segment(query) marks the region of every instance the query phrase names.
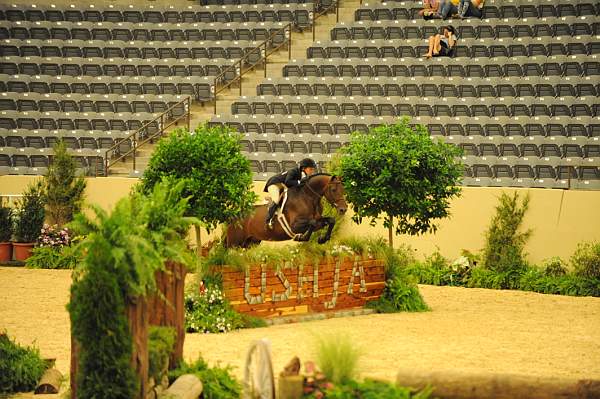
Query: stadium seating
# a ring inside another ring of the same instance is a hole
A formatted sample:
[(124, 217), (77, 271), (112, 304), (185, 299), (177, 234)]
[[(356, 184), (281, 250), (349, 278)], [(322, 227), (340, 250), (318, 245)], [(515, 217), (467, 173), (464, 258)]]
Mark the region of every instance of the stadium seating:
[[(95, 174), (103, 169), (105, 158), (119, 155), (133, 148), (130, 134), (187, 97), (200, 102), (212, 101), (215, 78), (234, 63), (289, 23), (299, 30), (311, 27), (314, 3), (298, 1), (253, 4), (235, 1), (207, 1), (216, 4), (156, 5), (150, 2), (127, 5), (122, 4), (61, 6), (48, 3), (24, 5), (3, 3), (0, 9), (0, 173), (23, 174), (43, 174), (52, 159), (52, 146), (61, 138), (76, 157), (82, 173)], [(160, 125), (154, 122), (141, 132), (141, 137), (159, 131)], [(273, 47), (288, 40), (282, 32), (270, 38)], [(181, 116), (186, 110), (182, 104), (170, 111), (169, 116)], [(261, 62), (262, 54), (256, 53), (248, 58), (247, 63)], [(238, 71), (230, 70), (221, 78), (226, 81), (235, 77)]]
[[(338, 23), (330, 32), (330, 41), (315, 42), (308, 48), (306, 59), (292, 60), (283, 68), (283, 78), (267, 78), (257, 86), (256, 96), (243, 97), (232, 104), (231, 115), (216, 115), (210, 123), (230, 126), (245, 134), (243, 145), (259, 178), (265, 178), (290, 166), (291, 162), (309, 154), (324, 166), (340, 147), (348, 143), (351, 132), (366, 132), (369, 128), (407, 116), (428, 127), (431, 135), (462, 148), (465, 167), (463, 184), (475, 186), (498, 186), (600, 189), (600, 25), (600, 4), (585, 0), (568, 1), (526, 0), (487, 0), (482, 19), (470, 18), (446, 21), (419, 19), (419, 1), (370, 1), (359, 8), (352, 23)], [(459, 42), (451, 57), (421, 58), (427, 50), (427, 39), (451, 23), (458, 31)]]

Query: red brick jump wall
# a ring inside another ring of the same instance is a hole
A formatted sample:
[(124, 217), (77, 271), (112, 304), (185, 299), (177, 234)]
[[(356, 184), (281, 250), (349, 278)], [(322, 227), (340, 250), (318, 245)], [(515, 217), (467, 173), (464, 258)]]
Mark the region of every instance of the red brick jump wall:
[(318, 265), (303, 264), (297, 265), (292, 262), (286, 262), (278, 267), (262, 265), (249, 266), (244, 272), (225, 267), (222, 271), (224, 295), (232, 304), (236, 311), (260, 317), (272, 317), (290, 314), (303, 314), (363, 307), (367, 301), (378, 299), (383, 292), (385, 281), (383, 260), (357, 258), (325, 259)]

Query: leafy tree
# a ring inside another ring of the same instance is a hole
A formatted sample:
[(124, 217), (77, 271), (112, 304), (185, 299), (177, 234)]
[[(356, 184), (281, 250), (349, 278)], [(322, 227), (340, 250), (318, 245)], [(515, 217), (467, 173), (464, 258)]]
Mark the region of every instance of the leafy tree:
[(73, 159), (67, 152), (66, 146), (61, 139), (54, 147), (54, 154), (53, 162), (50, 166), (44, 182), (46, 195), (46, 213), (49, 223), (61, 226), (69, 222), (73, 219), (73, 215), (80, 211), (83, 200), (83, 194), (86, 187), (86, 181), (81, 177), (75, 177), (76, 165)]
[(160, 141), (151, 158), (142, 180), (142, 188), (146, 193), (166, 176), (185, 181), (182, 195), (190, 198), (188, 215), (197, 217), (205, 229), (210, 232), (220, 223), (226, 223), (247, 213), (253, 208), (256, 196), (252, 190), (253, 179), (248, 160), (240, 152), (239, 135), (228, 128), (201, 125), (193, 133), (180, 128)]
[(350, 145), (341, 149), (341, 156), (335, 168), (336, 173), (342, 176), (347, 198), (352, 203), (355, 214), (352, 219), (358, 224), (366, 217), (373, 226), (383, 213), (383, 225), (389, 229), (390, 246), (393, 244), (393, 230), (395, 224), (395, 233), (415, 235), (437, 230), (435, 220), (448, 216), (449, 201), (460, 194), (458, 185), (462, 172), (462, 166), (456, 158), (461, 154), (460, 148), (431, 139), (425, 127), (421, 125), (410, 126), (408, 118), (404, 118), (396, 124), (377, 127), (370, 130), (368, 134), (352, 133)]
[(44, 202), (45, 197), (43, 184), (40, 180), (28, 186), (17, 204), (17, 217), (14, 234), (16, 242), (25, 243), (31, 243), (36, 241), (40, 234), (43, 226), (45, 217)]

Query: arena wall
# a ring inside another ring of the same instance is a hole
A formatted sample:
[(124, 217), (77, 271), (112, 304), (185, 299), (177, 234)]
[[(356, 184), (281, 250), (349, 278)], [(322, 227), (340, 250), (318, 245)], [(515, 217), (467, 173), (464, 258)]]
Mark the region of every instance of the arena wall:
[[(600, 240), (600, 191), (501, 188), (483, 187), (479, 188), (465, 187), (460, 198), (452, 201), (450, 218), (441, 222), (437, 234), (428, 234), (417, 237), (399, 236), (395, 238), (395, 244), (403, 243), (412, 246), (420, 257), (428, 255), (437, 249), (445, 256), (452, 259), (459, 256), (462, 249), (476, 251), (482, 248), (484, 241), (484, 234), (502, 192), (510, 193), (516, 191), (530, 194), (530, 208), (525, 221), (525, 227), (532, 230), (532, 236), (526, 247), (531, 262), (538, 263), (547, 258), (557, 255), (568, 260), (579, 242), (593, 240)], [(115, 178), (89, 178), (86, 194), (87, 201), (108, 209), (129, 192), (138, 179)], [(0, 176), (0, 195), (18, 195), (36, 176)], [(387, 230), (380, 226), (372, 227), (365, 223), (357, 227), (348, 218), (341, 231), (342, 235), (354, 235), (387, 237)], [(255, 182), (255, 190), (263, 200), (266, 194), (261, 191), (265, 182)]]

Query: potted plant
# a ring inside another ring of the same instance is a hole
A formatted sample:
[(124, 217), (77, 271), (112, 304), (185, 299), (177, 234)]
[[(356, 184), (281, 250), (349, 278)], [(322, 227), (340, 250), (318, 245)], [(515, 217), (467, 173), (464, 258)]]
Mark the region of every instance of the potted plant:
[(44, 194), (42, 182), (38, 181), (28, 187), (21, 198), (18, 203), (16, 220), (14, 233), (15, 237), (15, 241), (13, 244), (15, 260), (24, 261), (31, 255), (31, 251), (35, 244), (39, 236), (44, 223), (45, 214), (44, 205)]
[(12, 223), (12, 209), (4, 206), (0, 205), (0, 264), (8, 262), (12, 260), (12, 244), (10, 241), (12, 237), (13, 228)]

